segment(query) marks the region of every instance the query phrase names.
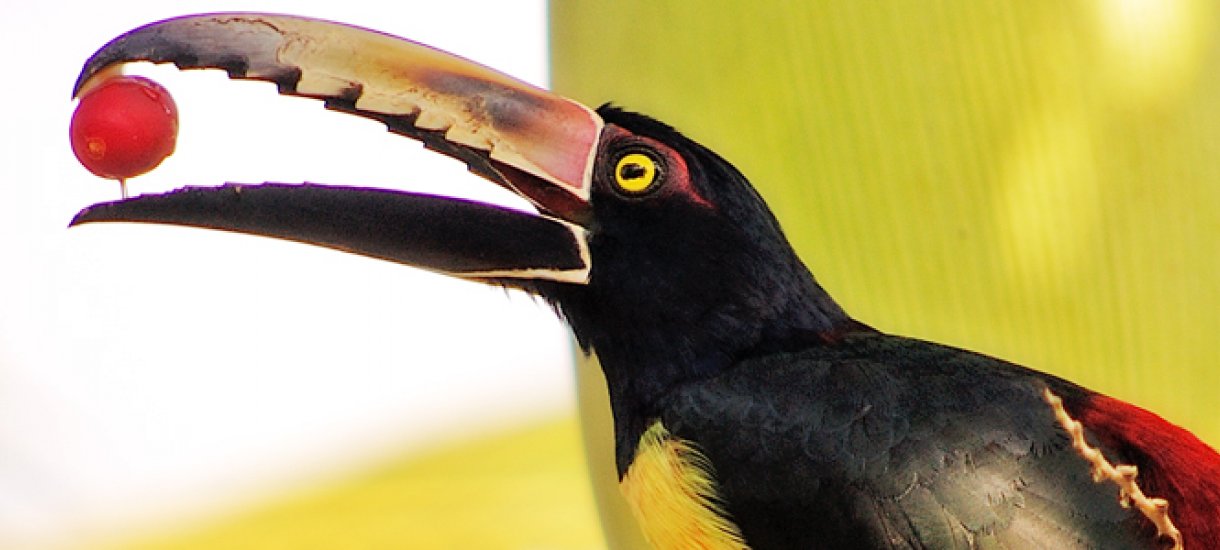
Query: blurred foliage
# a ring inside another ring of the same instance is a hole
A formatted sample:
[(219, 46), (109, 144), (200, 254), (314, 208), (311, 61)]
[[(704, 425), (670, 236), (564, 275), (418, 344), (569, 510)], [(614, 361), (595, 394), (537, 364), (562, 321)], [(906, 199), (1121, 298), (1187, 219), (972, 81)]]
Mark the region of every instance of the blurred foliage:
[[(1220, 444), (1220, 344), (1220, 41), (1220, 6), (1212, 0), (958, 0), (709, 2), (681, 0), (555, 1), (551, 3), (553, 88), (593, 106), (608, 101), (664, 119), (737, 164), (762, 191), (818, 279), (854, 316), (883, 330), (966, 347), (1057, 374), (1157, 412)], [(603, 415), (590, 444), (604, 447), (607, 427)], [(600, 462), (603, 491), (615, 492)]]
[(304, 493), (208, 526), (197, 526), (189, 532), (166, 534), (121, 547), (131, 550), (258, 549), (402, 549), (593, 549), (602, 548), (575, 418), (570, 418), (422, 454), (417, 453), (373, 471)]

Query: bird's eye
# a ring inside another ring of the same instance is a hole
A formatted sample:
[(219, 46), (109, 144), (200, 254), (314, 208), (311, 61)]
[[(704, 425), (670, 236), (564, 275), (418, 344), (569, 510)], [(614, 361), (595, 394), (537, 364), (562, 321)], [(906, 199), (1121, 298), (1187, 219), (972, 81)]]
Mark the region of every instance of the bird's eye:
[(659, 168), (655, 160), (647, 154), (634, 152), (622, 156), (617, 163), (614, 174), (616, 183), (619, 189), (629, 194), (638, 195), (652, 190), (659, 179)]

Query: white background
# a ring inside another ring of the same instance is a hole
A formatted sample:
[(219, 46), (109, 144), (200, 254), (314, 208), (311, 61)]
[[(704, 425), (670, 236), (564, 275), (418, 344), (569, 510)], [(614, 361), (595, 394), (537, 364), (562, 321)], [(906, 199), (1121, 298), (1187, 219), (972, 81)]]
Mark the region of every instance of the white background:
[[(109, 38), (143, 23), (184, 13), (233, 10), (287, 12), (359, 24), (447, 49), (541, 85), (546, 81), (545, 2), (445, 1), (394, 2), (163, 2), (120, 0), (105, 2), (14, 2), (4, 6), (0, 34), (5, 70), (0, 93), (0, 213), (0, 547), (36, 547), (113, 535), (124, 529), (161, 525), (272, 495), (278, 488), (356, 468), (395, 453), (572, 409), (571, 348), (564, 330), (546, 307), (524, 296), (342, 253), (256, 237), (145, 225), (97, 225), (66, 229), (72, 214), (90, 203), (118, 199), (118, 184), (95, 178), (76, 163), (67, 140), (71, 86), (83, 61)], [(182, 116), (177, 152), (153, 173), (129, 181), (133, 194), (226, 182), (301, 181), (415, 189), (500, 201), (514, 198), (464, 171), (465, 167), (362, 119), (325, 111), (317, 101), (277, 96), (271, 84), (227, 81), (222, 73), (137, 65), (127, 72), (149, 75), (171, 89)]]

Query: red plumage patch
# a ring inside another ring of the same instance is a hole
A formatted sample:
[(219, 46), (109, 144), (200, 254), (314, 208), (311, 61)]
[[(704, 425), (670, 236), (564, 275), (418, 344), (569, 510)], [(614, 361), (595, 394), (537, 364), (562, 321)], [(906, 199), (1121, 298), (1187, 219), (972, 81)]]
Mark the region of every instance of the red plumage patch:
[(1169, 514), (1182, 534), (1186, 549), (1220, 548), (1220, 453), (1185, 429), (1169, 423), (1154, 413), (1116, 399), (1100, 395), (1095, 395), (1079, 402), (1073, 414), (1103, 445), (1121, 453), (1138, 467), (1138, 483), (1149, 496), (1164, 498), (1170, 503)]

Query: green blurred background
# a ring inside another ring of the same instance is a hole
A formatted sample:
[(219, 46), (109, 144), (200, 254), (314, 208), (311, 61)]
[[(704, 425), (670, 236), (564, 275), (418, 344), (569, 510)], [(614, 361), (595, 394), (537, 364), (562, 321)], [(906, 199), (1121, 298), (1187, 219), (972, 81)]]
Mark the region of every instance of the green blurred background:
[[(609, 101), (662, 118), (736, 163), (762, 191), (820, 281), (856, 317), (882, 330), (966, 347), (1048, 371), (1156, 411), (1214, 444), (1220, 441), (1216, 399), (1220, 394), (1220, 275), (1220, 51), (1216, 2), (1209, 0), (954, 0), (738, 2), (659, 0), (592, 2), (552, 1), (553, 88), (592, 106)], [(373, 476), (263, 513), (158, 547), (277, 547), (260, 533), (283, 535), (307, 524), (313, 545), (281, 543), (280, 547), (579, 548), (602, 546), (583, 474), (576, 424), (570, 420), (499, 441), (387, 468), (402, 475)], [(585, 430), (603, 500), (615, 501), (605, 413), (592, 402), (601, 375), (582, 364)], [(413, 470), (439, 479), (476, 479), (478, 488), (461, 497), (483, 512), (466, 513), (444, 493), (425, 495)], [(634, 547), (632, 527), (612, 512), (607, 519), (621, 547)], [(447, 510), (419, 523), (413, 509)], [(352, 505), (362, 513), (335, 513)]]
[(1220, 415), (1209, 413), (1220, 388), (1220, 263), (1216, 230), (1220, 229), (1220, 54), (1216, 46), (1214, 1), (1173, 0), (1102, 2), (920, 2), (813, 2), (726, 4), (699, 2), (557, 3), (553, 5), (553, 88), (582, 101), (596, 103), (609, 99), (661, 117), (733, 160), (762, 190), (815, 274), (851, 313), (883, 330), (966, 346), (1047, 370), (1154, 409), (1220, 441)]
[[(1210, 0), (1018, 1), (995, 2), (910, 0), (887, 2), (552, 2), (553, 89), (593, 105), (608, 100), (661, 117), (735, 162), (765, 195), (808, 265), (850, 313), (882, 330), (967, 347), (1048, 371), (1151, 409), (1214, 443), (1220, 440), (1216, 400), (1220, 393), (1220, 260), (1217, 256), (1220, 210), (1220, 72), (1216, 4)], [(605, 417), (593, 444), (605, 444)]]

